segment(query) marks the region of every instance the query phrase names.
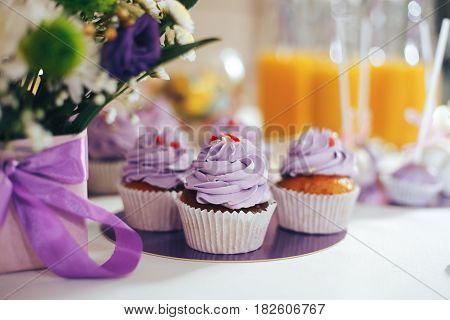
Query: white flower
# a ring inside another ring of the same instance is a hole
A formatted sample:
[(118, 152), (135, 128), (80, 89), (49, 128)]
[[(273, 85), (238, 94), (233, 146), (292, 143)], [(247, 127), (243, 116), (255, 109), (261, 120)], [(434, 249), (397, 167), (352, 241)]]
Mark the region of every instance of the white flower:
[[(193, 43), (195, 41), (193, 36), (192, 33), (180, 26), (176, 25), (173, 27), (174, 33), (175, 31), (175, 36), (177, 43), (181, 44), (181, 45)], [(194, 50), (189, 50), (186, 54), (182, 55), (183, 58), (189, 61), (195, 61), (196, 57), (196, 54)]]
[(2, 0), (0, 3), (0, 19), (1, 23), (0, 34), (0, 57), (7, 57), (13, 55), (16, 51), (18, 44), (29, 28), (35, 27), (41, 23), (44, 18), (49, 18), (48, 13), (55, 9), (55, 4), (47, 0)]
[(32, 147), (34, 151), (39, 151), (45, 148), (50, 146), (52, 141), (52, 137), (51, 133), (45, 130), (40, 124), (36, 123), (33, 119), (33, 115), (31, 111), (24, 111), (22, 115), (22, 121), (25, 128), (25, 134), (31, 139)]
[(169, 27), (166, 27), (164, 34), (160, 37), (161, 46), (164, 46), (166, 42), (170, 45), (173, 45), (175, 42), (176, 35), (174, 30)]
[(67, 85), (70, 97), (74, 103), (78, 103), (82, 101), (84, 90), (86, 89), (96, 93), (103, 91), (103, 90), (110, 94), (114, 93), (117, 87), (117, 82), (108, 75), (99, 65), (99, 47), (90, 39), (86, 39), (86, 55), (78, 67), (68, 76), (63, 79), (63, 82)]
[(94, 92), (98, 92), (102, 90), (103, 90), (110, 94), (112, 94), (116, 92), (117, 88), (117, 81), (109, 76), (106, 72), (107, 71), (100, 71), (93, 86), (92, 85), (92, 89)]
[(1, 100), (3, 106), (8, 106), (13, 108), (14, 109), (15, 109), (19, 106), (19, 102), (15, 96), (11, 94), (7, 94), (7, 95), (2, 97)]
[(113, 108), (108, 108), (106, 112), (105, 122), (110, 125), (114, 123), (117, 117), (117, 115), (118, 113), (116, 108), (112, 107)]
[(52, 138), (52, 137), (51, 133), (45, 130), (42, 126), (37, 123), (33, 122), (33, 123), (28, 125), (25, 130), (26, 131), (26, 135), (30, 138), (32, 143), (32, 147), (34, 151), (39, 151), (43, 149), (51, 146)]
[(97, 94), (94, 98), (94, 103), (99, 106), (103, 106), (104, 105), (106, 101), (106, 97), (102, 94)]
[(6, 78), (14, 81), (24, 76), (27, 69), (27, 65), (16, 53), (20, 41), (31, 28), (35, 28), (41, 23), (43, 19), (51, 19), (61, 12), (61, 9), (58, 9), (53, 1), (45, 0), (2, 0), (0, 3), (0, 21), (1, 25), (0, 30), (0, 71)]
[(67, 98), (69, 98), (69, 94), (65, 91), (61, 91), (58, 95), (55, 101), (55, 103), (57, 107), (61, 107), (64, 103)]
[(139, 116), (133, 113), (130, 116), (130, 120), (133, 125), (138, 125), (140, 123), (140, 119)]
[(8, 83), (0, 74), (0, 93), (5, 92), (8, 88)]
[(45, 114), (44, 110), (40, 109), (37, 109), (35, 112), (35, 118), (39, 120), (45, 119), (44, 118)]
[(161, 66), (154, 68), (153, 72), (152, 76), (153, 76), (162, 80), (170, 80), (170, 76), (169, 75), (164, 68), (164, 67)]
[(141, 93), (139, 89), (133, 89), (127, 96), (127, 101), (131, 103), (134, 103), (138, 102), (141, 96)]
[(156, 2), (153, 0), (145, 0), (145, 2), (149, 10), (150, 15), (154, 18), (154, 19), (159, 20), (162, 18), (162, 13)]
[(178, 1), (174, 0), (166, 0), (160, 1), (158, 3), (159, 8), (164, 12), (169, 13), (176, 23), (191, 33), (194, 32), (194, 24), (189, 12), (183, 4)]
[(0, 71), (6, 78), (7, 79), (14, 81), (18, 80), (23, 77), (26, 73), (28, 69), (28, 67), (25, 61), (18, 56), (15, 56), (1, 62), (0, 67)]
[(134, 90), (139, 90), (139, 84), (136, 78), (131, 78), (128, 83), (128, 85), (132, 92)]

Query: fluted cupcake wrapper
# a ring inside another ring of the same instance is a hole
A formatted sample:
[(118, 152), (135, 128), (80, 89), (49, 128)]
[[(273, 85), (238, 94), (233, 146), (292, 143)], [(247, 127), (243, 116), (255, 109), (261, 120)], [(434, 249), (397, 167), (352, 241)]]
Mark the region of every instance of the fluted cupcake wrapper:
[(179, 193), (175, 191), (145, 191), (128, 188), (120, 183), (118, 188), (124, 204), (125, 220), (127, 224), (136, 229), (147, 231), (170, 231), (182, 229), (181, 221), (175, 200)]
[(202, 252), (217, 254), (236, 254), (254, 251), (262, 246), (270, 220), (277, 205), (275, 201), (270, 201), (266, 210), (256, 213), (246, 213), (242, 211), (217, 211), (194, 208), (178, 199), (176, 201), (178, 206), (187, 243), (191, 248)]
[(124, 161), (97, 161), (89, 160), (89, 170), (88, 189), (90, 193), (99, 195), (114, 194), (118, 194), (117, 185), (121, 178), (122, 170), (125, 163)]
[(394, 179), (389, 176), (383, 176), (382, 179), (383, 184), (385, 187), (389, 197), (391, 201), (397, 204), (409, 206), (426, 206), (432, 204), (437, 200), (437, 196), (443, 190), (443, 185), (439, 183), (435, 184), (423, 184), (415, 183)]
[(273, 187), (272, 190), (274, 197), (278, 204), (276, 212), (279, 223), (283, 228), (298, 232), (313, 234), (330, 234), (340, 232), (347, 229), (349, 218), (352, 212), (360, 191), (359, 187), (349, 193), (333, 195), (323, 195), (309, 194), (278, 187)]

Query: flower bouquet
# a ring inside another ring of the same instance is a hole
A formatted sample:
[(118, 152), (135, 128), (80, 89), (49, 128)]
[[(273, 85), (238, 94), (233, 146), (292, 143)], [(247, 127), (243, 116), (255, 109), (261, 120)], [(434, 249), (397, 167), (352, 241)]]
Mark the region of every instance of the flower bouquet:
[[(0, 202), (0, 273), (43, 267), (47, 267), (58, 275), (68, 277), (110, 277), (123, 275), (133, 270), (138, 263), (142, 244), (137, 234), (113, 215), (86, 200), (87, 156), (85, 128), (104, 106), (120, 95), (135, 90), (138, 81), (148, 77), (168, 77), (161, 65), (179, 56), (192, 61), (195, 57), (194, 49), (216, 39), (208, 39), (196, 42), (192, 36), (193, 24), (188, 11), (197, 1), (191, 0), (6, 0), (0, 2), (0, 39), (2, 44), (0, 48), (0, 191), (2, 195)], [(85, 218), (108, 225), (116, 231), (117, 247), (110, 259), (101, 266), (90, 259), (85, 248), (87, 238), (84, 223)]]

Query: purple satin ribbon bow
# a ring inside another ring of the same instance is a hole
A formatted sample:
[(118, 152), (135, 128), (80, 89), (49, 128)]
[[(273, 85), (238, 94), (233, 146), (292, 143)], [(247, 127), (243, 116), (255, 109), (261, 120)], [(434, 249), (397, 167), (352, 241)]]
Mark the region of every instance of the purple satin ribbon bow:
[[(139, 262), (142, 249), (142, 242), (139, 235), (114, 215), (83, 198), (64, 188), (61, 184), (72, 185), (82, 183), (86, 178), (86, 167), (85, 163), (86, 145), (84, 139), (77, 139), (45, 150), (27, 157), (23, 161), (9, 160), (0, 161), (0, 189), (1, 193), (0, 202), (0, 228), (5, 220), (10, 200), (12, 201), (16, 212), (36, 254), (49, 269), (60, 276), (70, 278), (106, 278), (122, 276), (134, 270)], [(90, 258), (87, 253), (73, 238), (57, 216), (58, 212), (79, 219), (88, 219), (113, 227), (116, 238), (116, 247), (111, 257), (104, 264), (99, 265)]]

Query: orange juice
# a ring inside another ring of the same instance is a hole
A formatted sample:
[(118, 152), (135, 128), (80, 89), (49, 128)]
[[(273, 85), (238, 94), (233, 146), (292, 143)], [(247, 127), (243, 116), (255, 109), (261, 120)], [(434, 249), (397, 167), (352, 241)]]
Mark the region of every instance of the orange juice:
[(313, 87), (314, 79), (315, 60), (312, 55), (306, 53), (284, 52), (266, 52), (261, 55), (258, 62), (259, 102), (264, 118), (264, 126), (266, 134), (276, 126), (285, 133), (288, 128), (294, 129), (288, 134), (298, 133), (304, 125), (308, 125), (312, 123), (312, 106), (313, 100), (310, 95)]
[(372, 135), (383, 138), (387, 142), (393, 143), (399, 146), (409, 143), (414, 142), (417, 136), (418, 129), (416, 125), (409, 123), (405, 120), (405, 111), (409, 108), (421, 111), (425, 100), (425, 83), (424, 66), (421, 64), (414, 66), (410, 66), (402, 61), (387, 61), (382, 65), (377, 67), (373, 66), (371, 70), (370, 103), (372, 118)]
[[(339, 75), (338, 66), (329, 59), (324, 57), (317, 62), (316, 74), (315, 75), (314, 98), (313, 117), (315, 126), (332, 129), (337, 132), (341, 132), (341, 110), (340, 106)], [(351, 106), (357, 106), (358, 82), (358, 71), (357, 67), (353, 67), (348, 71), (350, 92), (350, 102)]]
[[(341, 119), (338, 72), (338, 66), (326, 57), (319, 58), (315, 55), (303, 52), (277, 53), (266, 53), (260, 56), (258, 67), (259, 75), (259, 102), (263, 115), (266, 129), (273, 124), (286, 128), (294, 125), (296, 134), (305, 125), (312, 125), (330, 129), (341, 132)], [(351, 106), (357, 106), (357, 99), (358, 71), (356, 67), (349, 70), (349, 75), (351, 95)]]
[[(285, 130), (291, 126), (295, 126), (295, 133), (299, 132), (304, 124), (309, 124), (330, 129), (341, 132), (341, 119), (338, 72), (338, 66), (325, 55), (315, 55), (301, 52), (281, 53), (272, 52), (261, 55), (258, 63), (259, 77), (259, 101), (266, 126), (277, 125)], [(387, 60), (382, 66), (371, 66), (370, 77), (370, 97), (369, 102), (372, 115), (371, 135), (382, 138), (387, 142), (401, 146), (415, 141), (418, 130), (417, 125), (407, 122), (405, 118), (406, 109), (414, 109), (421, 113), (425, 98), (425, 70), (422, 64), (411, 66), (400, 60)], [(350, 104), (356, 112), (358, 94), (358, 66), (349, 68), (350, 94)], [(355, 116), (354, 121), (359, 121)], [(354, 124), (354, 128), (359, 127)]]

